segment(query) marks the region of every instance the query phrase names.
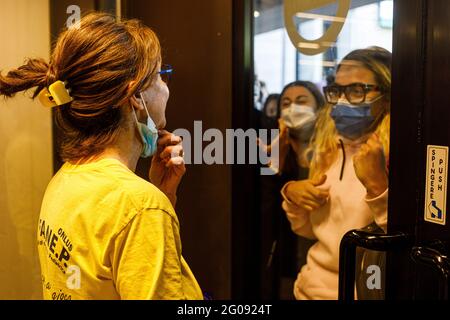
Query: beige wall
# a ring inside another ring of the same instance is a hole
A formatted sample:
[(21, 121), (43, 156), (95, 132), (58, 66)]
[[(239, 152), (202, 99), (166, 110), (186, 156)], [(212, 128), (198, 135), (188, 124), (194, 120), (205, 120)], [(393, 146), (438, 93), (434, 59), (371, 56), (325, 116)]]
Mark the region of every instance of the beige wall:
[[(22, 95), (18, 94), (16, 98), (6, 101), (0, 98), (0, 299), (41, 299), (40, 273), (35, 240), (37, 221), (43, 194), (52, 174), (52, 152), (51, 119), (50, 111)], [(48, 60), (50, 45), (49, 5), (48, 0), (0, 0), (0, 69), (3, 73), (22, 64), (25, 57), (42, 57)]]

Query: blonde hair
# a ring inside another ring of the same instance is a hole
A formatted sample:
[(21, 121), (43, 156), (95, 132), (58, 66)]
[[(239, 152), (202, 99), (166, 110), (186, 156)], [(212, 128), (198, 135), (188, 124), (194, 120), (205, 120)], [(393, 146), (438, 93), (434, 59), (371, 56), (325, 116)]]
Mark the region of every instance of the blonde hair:
[[(357, 61), (374, 74), (377, 84), (381, 89), (384, 94), (383, 98), (378, 102), (382, 107), (380, 112), (376, 118), (373, 127), (373, 132), (377, 134), (383, 146), (384, 154), (389, 155), (390, 116), (391, 60), (391, 55), (389, 51), (378, 47), (371, 47), (369, 48), (352, 51), (342, 61)], [(319, 112), (314, 133), (312, 137), (306, 153), (311, 158), (310, 165), (309, 177), (312, 178), (322, 175), (331, 165), (336, 160), (338, 152), (337, 131), (333, 120), (330, 115), (333, 106), (328, 104)], [(340, 64), (337, 69), (339, 72)]]
[[(74, 101), (58, 107), (55, 111), (55, 120), (61, 131), (61, 144), (59, 152), (64, 161), (74, 161), (101, 153), (108, 146), (115, 142), (123, 125), (121, 107), (127, 105), (131, 96), (152, 84), (158, 65), (161, 61), (161, 47), (156, 34), (138, 20), (124, 20), (117, 22), (114, 16), (104, 13), (92, 12), (82, 18), (78, 28), (70, 28), (63, 31), (58, 38), (49, 63), (42, 59), (28, 59), (24, 65), (8, 72), (6, 76), (0, 75), (0, 95), (11, 98), (15, 93), (37, 87), (32, 98), (36, 97), (40, 91), (57, 80), (66, 81)], [(132, 88), (128, 87), (132, 81)]]

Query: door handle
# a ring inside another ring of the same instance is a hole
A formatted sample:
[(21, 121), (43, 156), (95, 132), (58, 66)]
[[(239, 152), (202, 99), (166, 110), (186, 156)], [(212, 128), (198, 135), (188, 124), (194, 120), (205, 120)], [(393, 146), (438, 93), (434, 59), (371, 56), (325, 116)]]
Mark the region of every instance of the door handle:
[(356, 252), (356, 248), (359, 247), (371, 250), (384, 251), (384, 252), (404, 249), (413, 246), (413, 237), (402, 232), (390, 234), (384, 234), (371, 232), (364, 230), (351, 230), (344, 235), (340, 244), (339, 271), (339, 300), (350, 301), (354, 300), (355, 274)]
[(441, 280), (439, 283), (439, 298), (442, 300), (448, 300), (449, 296), (450, 267), (450, 261), (447, 255), (442, 254), (437, 250), (429, 247), (421, 246), (417, 246), (412, 248), (411, 255), (412, 259), (417, 263), (421, 263), (429, 266), (438, 273)]

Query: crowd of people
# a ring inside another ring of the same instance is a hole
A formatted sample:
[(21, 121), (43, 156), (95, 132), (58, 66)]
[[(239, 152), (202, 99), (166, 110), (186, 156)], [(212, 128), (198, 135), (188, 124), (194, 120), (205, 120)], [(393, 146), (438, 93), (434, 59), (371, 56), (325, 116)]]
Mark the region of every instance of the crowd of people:
[[(261, 128), (272, 128), (266, 124), (278, 123), (280, 135), (273, 140), (271, 146), (261, 146), (273, 148), (276, 143), (279, 148), (279, 159), (275, 159), (278, 177), (266, 177), (263, 187), (271, 191), (263, 190), (262, 203), (262, 214), (274, 213), (275, 220), (279, 201), (292, 231), (299, 236), (297, 241), (288, 241), (287, 230), (281, 219), (274, 237), (277, 244), (284, 243), (280, 250), (287, 252), (288, 257), (300, 257), (287, 263), (301, 269), (294, 284), (295, 299), (337, 299), (338, 293), (339, 259), (339, 244), (344, 234), (349, 230), (373, 227), (380, 231), (386, 231), (387, 216), (390, 107), (391, 53), (377, 46), (352, 51), (337, 65), (335, 77), (320, 91), (315, 84), (307, 81), (296, 81), (285, 86), (280, 95), (270, 95), (261, 114)], [(277, 104), (276, 112), (271, 111), (275, 100)], [(368, 295), (360, 288), (359, 297)], [(271, 199), (280, 195), (281, 201)]]

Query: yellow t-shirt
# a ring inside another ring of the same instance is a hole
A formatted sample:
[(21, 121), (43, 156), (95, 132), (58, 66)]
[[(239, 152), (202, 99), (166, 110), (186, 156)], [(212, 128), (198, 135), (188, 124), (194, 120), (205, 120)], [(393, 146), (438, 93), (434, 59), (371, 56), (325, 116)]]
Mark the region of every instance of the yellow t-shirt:
[(199, 299), (203, 299), (199, 285), (181, 254), (181, 244), (179, 232), (179, 221), (169, 200), (158, 188), (136, 175), (117, 159), (103, 159), (97, 162), (79, 165), (65, 163), (48, 185), (42, 204), (38, 229), (38, 247), (41, 270), (44, 299)]

